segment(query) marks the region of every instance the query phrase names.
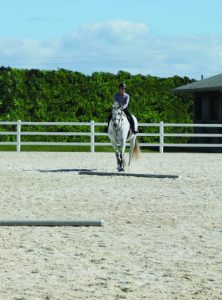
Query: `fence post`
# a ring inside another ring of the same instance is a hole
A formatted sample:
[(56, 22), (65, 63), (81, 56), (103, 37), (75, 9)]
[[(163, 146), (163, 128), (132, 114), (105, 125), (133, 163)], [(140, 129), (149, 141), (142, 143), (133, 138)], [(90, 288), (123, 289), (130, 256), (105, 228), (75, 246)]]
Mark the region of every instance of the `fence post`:
[(20, 152), (21, 142), (21, 120), (18, 120), (17, 123), (17, 133), (16, 138), (17, 136), (16, 143), (17, 143), (16, 146), (16, 151), (19, 152)]
[(160, 127), (159, 131), (160, 133), (160, 137), (159, 144), (160, 142), (159, 150), (162, 155), (164, 152), (164, 124), (162, 120), (160, 123)]
[(95, 151), (95, 134), (94, 136), (95, 129), (95, 125), (94, 121), (91, 120), (90, 124), (91, 134), (91, 152), (94, 153)]

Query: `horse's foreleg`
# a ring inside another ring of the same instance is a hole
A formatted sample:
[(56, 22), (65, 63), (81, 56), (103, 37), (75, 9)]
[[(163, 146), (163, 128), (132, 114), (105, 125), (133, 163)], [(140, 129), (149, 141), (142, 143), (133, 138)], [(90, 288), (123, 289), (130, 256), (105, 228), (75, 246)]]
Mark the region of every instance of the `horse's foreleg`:
[(121, 145), (121, 151), (120, 155), (121, 161), (121, 167), (123, 171), (125, 166), (126, 165), (125, 158), (125, 152), (126, 144), (125, 140), (122, 140)]
[(125, 167), (126, 166), (125, 155), (123, 152), (120, 154), (121, 163), (122, 167)]
[(121, 168), (122, 163), (121, 159), (121, 155), (117, 150), (115, 153), (117, 161), (117, 170), (120, 170)]
[(121, 166), (121, 162), (120, 153), (119, 153), (117, 144), (115, 140), (111, 140), (112, 146), (115, 152), (116, 159), (117, 163), (117, 169), (119, 170)]

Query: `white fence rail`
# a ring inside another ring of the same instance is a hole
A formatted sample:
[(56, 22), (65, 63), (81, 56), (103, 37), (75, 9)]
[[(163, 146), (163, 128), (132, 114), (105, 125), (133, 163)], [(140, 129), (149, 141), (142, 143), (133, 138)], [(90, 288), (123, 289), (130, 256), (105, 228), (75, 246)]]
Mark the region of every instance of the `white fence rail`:
[[(13, 122), (0, 122), (1, 127), (5, 125), (7, 126), (11, 125), (15, 126), (15, 131), (0, 131), (0, 137), (4, 135), (12, 135), (16, 136), (16, 141), (12, 142), (6, 141), (0, 141), (0, 145), (15, 145), (17, 153), (21, 151), (21, 146), (26, 145), (34, 146), (35, 145), (44, 146), (42, 145), (61, 146), (89, 146), (91, 152), (95, 152), (95, 146), (109, 146), (112, 144), (109, 142), (96, 142), (95, 139), (96, 136), (107, 136), (107, 133), (97, 132), (95, 131), (95, 127), (103, 126), (107, 126), (107, 123), (100, 123), (92, 121), (88, 122), (23, 122), (20, 120)], [(143, 143), (139, 142), (141, 147), (158, 147), (160, 153), (164, 153), (164, 148), (169, 147), (212, 147), (210, 148), (221, 147), (222, 149), (222, 143), (165, 143), (165, 137), (201, 137), (222, 138), (222, 134), (208, 133), (207, 134), (201, 133), (166, 133), (164, 129), (167, 127), (190, 127), (192, 128), (197, 127), (222, 128), (222, 124), (203, 124), (167, 123), (162, 122), (158, 123), (139, 123), (139, 128), (144, 127), (158, 127), (158, 133), (139, 133), (138, 137), (157, 137), (159, 141), (158, 143)], [(33, 142), (35, 141), (28, 142), (22, 141), (22, 136), (90, 136), (90, 142)], [(89, 132), (53, 132), (31, 131), (25, 131), (21, 130), (26, 126), (89, 126)]]

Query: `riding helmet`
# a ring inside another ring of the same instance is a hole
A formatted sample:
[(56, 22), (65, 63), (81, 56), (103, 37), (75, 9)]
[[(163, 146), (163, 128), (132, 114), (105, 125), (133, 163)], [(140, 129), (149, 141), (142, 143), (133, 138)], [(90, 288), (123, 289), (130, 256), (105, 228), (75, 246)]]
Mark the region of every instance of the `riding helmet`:
[(126, 84), (125, 83), (121, 83), (120, 85), (119, 83), (119, 88), (126, 88)]

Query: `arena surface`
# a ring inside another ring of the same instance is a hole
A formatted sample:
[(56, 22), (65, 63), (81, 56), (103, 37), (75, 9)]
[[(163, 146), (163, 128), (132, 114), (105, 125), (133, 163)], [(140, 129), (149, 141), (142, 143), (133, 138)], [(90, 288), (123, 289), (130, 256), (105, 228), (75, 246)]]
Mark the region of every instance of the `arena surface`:
[(126, 299), (150, 299), (154, 300), (175, 299), (222, 299), (222, 246), (221, 242), (222, 230), (222, 154), (175, 153), (155, 154), (144, 153), (126, 172), (143, 174), (176, 174), (180, 179), (121, 176), (88, 176), (80, 173), (84, 171), (115, 172), (115, 158), (113, 153), (91, 153), (1, 152), (0, 161), (0, 198), (1, 204), (0, 219), (64, 220), (87, 219), (104, 219), (104, 227), (34, 227), (8, 226), (0, 227), (1, 246), (0, 251), (0, 299), (21, 300)]

